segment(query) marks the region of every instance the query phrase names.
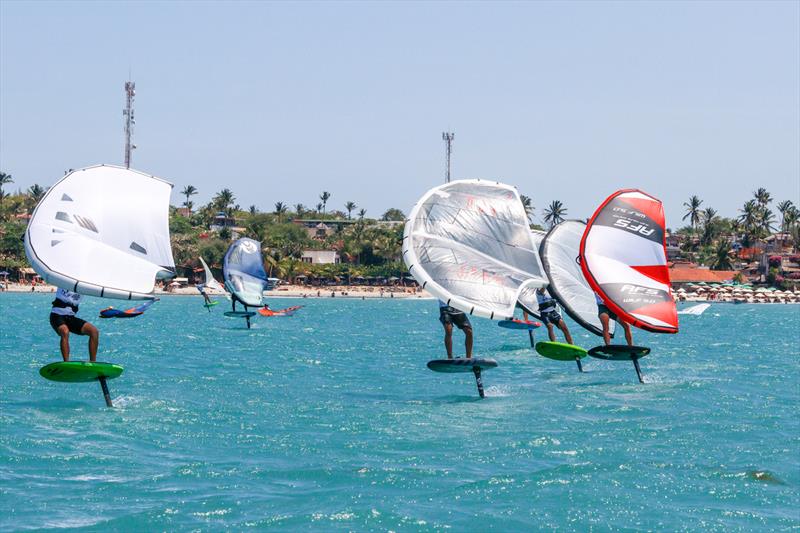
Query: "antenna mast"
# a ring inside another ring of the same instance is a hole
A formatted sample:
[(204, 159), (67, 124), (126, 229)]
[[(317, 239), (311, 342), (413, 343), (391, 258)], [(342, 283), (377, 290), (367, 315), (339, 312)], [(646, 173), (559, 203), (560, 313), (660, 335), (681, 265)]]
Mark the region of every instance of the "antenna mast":
[(123, 111), (123, 115), (125, 120), (125, 125), (124, 129), (125, 133), (125, 143), (124, 162), (126, 168), (130, 168), (131, 158), (131, 151), (137, 147), (132, 142), (133, 127), (135, 124), (133, 102), (134, 104), (135, 88), (135, 82), (131, 81), (127, 81), (125, 84), (126, 100), (126, 107)]
[(450, 132), (442, 132), (442, 138), (446, 144), (446, 164), (445, 183), (449, 183), (451, 179), (451, 163), (452, 143), (454, 139), (454, 133)]

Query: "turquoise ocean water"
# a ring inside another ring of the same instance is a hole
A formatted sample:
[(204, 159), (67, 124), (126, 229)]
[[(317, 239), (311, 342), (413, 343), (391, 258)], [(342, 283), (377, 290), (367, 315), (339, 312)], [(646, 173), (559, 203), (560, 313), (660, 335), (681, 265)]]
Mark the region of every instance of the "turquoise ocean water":
[[(241, 320), (223, 318), (224, 303), (207, 313), (198, 297), (165, 297), (143, 316), (128, 320), (92, 320), (102, 329), (100, 359), (124, 365), (125, 373), (109, 383), (117, 408), (105, 409), (99, 385), (51, 383), (38, 376), (39, 367), (58, 358), (57, 338), (48, 325), (50, 295), (0, 294), (0, 355), (0, 530), (79, 528), (96, 531), (213, 530), (513, 531), (556, 528), (577, 531), (689, 530), (702, 531), (797, 530), (800, 526), (800, 306), (714, 305), (700, 317), (682, 316), (680, 335), (654, 335), (635, 330), (635, 343), (652, 346), (654, 353), (641, 361), (647, 384), (638, 385), (632, 364), (585, 359), (583, 375), (574, 366), (534, 356), (525, 333), (499, 329), (494, 322), (474, 318), (476, 355), (495, 357), (501, 366), (484, 374), (488, 398), (479, 401), (472, 375), (435, 374), (424, 363), (442, 354), (437, 304), (429, 300), (272, 300), (275, 309), (299, 303), (307, 306), (292, 318), (258, 318), (249, 332)], [(112, 301), (88, 299), (80, 315), (90, 319)], [(591, 348), (599, 339), (578, 332), (575, 342)], [(73, 353), (86, 357), (85, 339), (73, 338)], [(463, 354), (462, 335), (457, 332), (455, 342)]]

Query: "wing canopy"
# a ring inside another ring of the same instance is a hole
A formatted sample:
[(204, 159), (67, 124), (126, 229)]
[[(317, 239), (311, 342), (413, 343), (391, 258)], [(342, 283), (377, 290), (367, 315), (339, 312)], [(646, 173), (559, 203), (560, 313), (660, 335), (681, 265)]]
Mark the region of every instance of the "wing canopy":
[(152, 297), (156, 279), (169, 279), (176, 275), (169, 234), (169, 201), (172, 185), (164, 180), (134, 170), (108, 165), (102, 165), (72, 171), (51, 187), (36, 207), (25, 234), (26, 254), (36, 272), (49, 283), (85, 295), (125, 299), (143, 299)]
[(239, 301), (247, 306), (258, 307), (262, 306), (262, 295), (267, 283), (267, 276), (264, 268), (260, 242), (247, 238), (241, 238), (231, 244), (224, 257), (223, 268), (223, 274), (226, 289)]
[(432, 189), (426, 193), (413, 209), (404, 231), (403, 258), (411, 273), (422, 286), (438, 298), (467, 313), (500, 320), (512, 317), (516, 303), (523, 291), (547, 284), (531, 235), (526, 214), (517, 190), (509, 185), (479, 180), (463, 180), (449, 183)]
[(590, 219), (582, 238), (580, 248), (581, 268), (591, 287), (601, 296), (608, 307), (627, 322), (645, 330), (664, 333), (678, 333), (678, 322), (676, 305), (672, 295), (666, 257), (664, 207), (659, 200), (639, 190), (627, 189), (616, 192), (606, 199)]
[[(598, 317), (598, 309), (594, 292), (583, 273), (579, 261), (580, 243), (587, 224), (574, 220), (568, 220), (554, 226), (547, 234), (540, 247), (540, 256), (550, 284), (549, 291), (558, 301), (570, 317), (586, 329), (597, 335), (602, 335), (602, 325)], [(609, 326), (612, 337), (616, 322), (610, 321)]]

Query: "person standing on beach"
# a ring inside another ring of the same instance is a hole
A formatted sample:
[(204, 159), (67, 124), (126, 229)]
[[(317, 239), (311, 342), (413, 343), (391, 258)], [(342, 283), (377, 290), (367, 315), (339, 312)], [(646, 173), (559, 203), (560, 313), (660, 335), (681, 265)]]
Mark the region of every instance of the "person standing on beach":
[(609, 324), (612, 319), (623, 326), (627, 343), (629, 346), (633, 346), (632, 333), (629, 324), (619, 319), (605, 304), (602, 298), (595, 292), (595, 296), (598, 309), (598, 318), (600, 319), (603, 330), (603, 337), (605, 345), (610, 345), (610, 335)]
[(99, 331), (94, 325), (77, 317), (81, 295), (64, 289), (59, 288), (54, 299), (49, 319), (51, 326), (60, 337), (60, 350), (64, 362), (69, 361), (70, 356), (69, 333), (89, 336), (88, 348), (90, 361), (95, 362), (99, 341)]
[(555, 343), (556, 339), (554, 331), (554, 327), (558, 327), (563, 333), (568, 344), (573, 344), (573, 340), (566, 324), (558, 311), (557, 303), (554, 298), (547, 293), (545, 287), (539, 287), (536, 292), (540, 315), (547, 328), (550, 341)]
[(472, 355), (473, 339), (473, 332), (471, 324), (465, 313), (450, 306), (441, 300), (439, 300), (439, 307), (440, 315), (439, 319), (445, 330), (445, 337), (444, 341), (448, 359), (453, 359), (452, 344), (452, 333), (454, 324), (465, 333), (465, 342), (466, 358), (470, 359)]

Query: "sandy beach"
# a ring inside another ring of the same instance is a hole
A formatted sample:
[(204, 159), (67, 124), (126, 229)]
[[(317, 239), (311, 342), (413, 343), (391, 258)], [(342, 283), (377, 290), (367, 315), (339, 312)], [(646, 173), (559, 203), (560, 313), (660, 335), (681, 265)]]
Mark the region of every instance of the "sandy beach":
[[(426, 291), (408, 287), (375, 287), (353, 286), (336, 286), (320, 287), (296, 285), (283, 285), (271, 291), (265, 292), (265, 298), (329, 298), (333, 297), (359, 299), (388, 298), (411, 299), (434, 299), (432, 295)], [(48, 284), (39, 284), (33, 287), (28, 284), (22, 284), (9, 282), (4, 290), (8, 292), (23, 293), (35, 292), (40, 293), (50, 293), (56, 291), (56, 287)], [(157, 288), (154, 294), (158, 296), (169, 295), (200, 296), (194, 285), (166, 290)], [(221, 295), (220, 291), (207, 291), (212, 296)], [(2, 291), (2, 284), (0, 284), (0, 291)]]

